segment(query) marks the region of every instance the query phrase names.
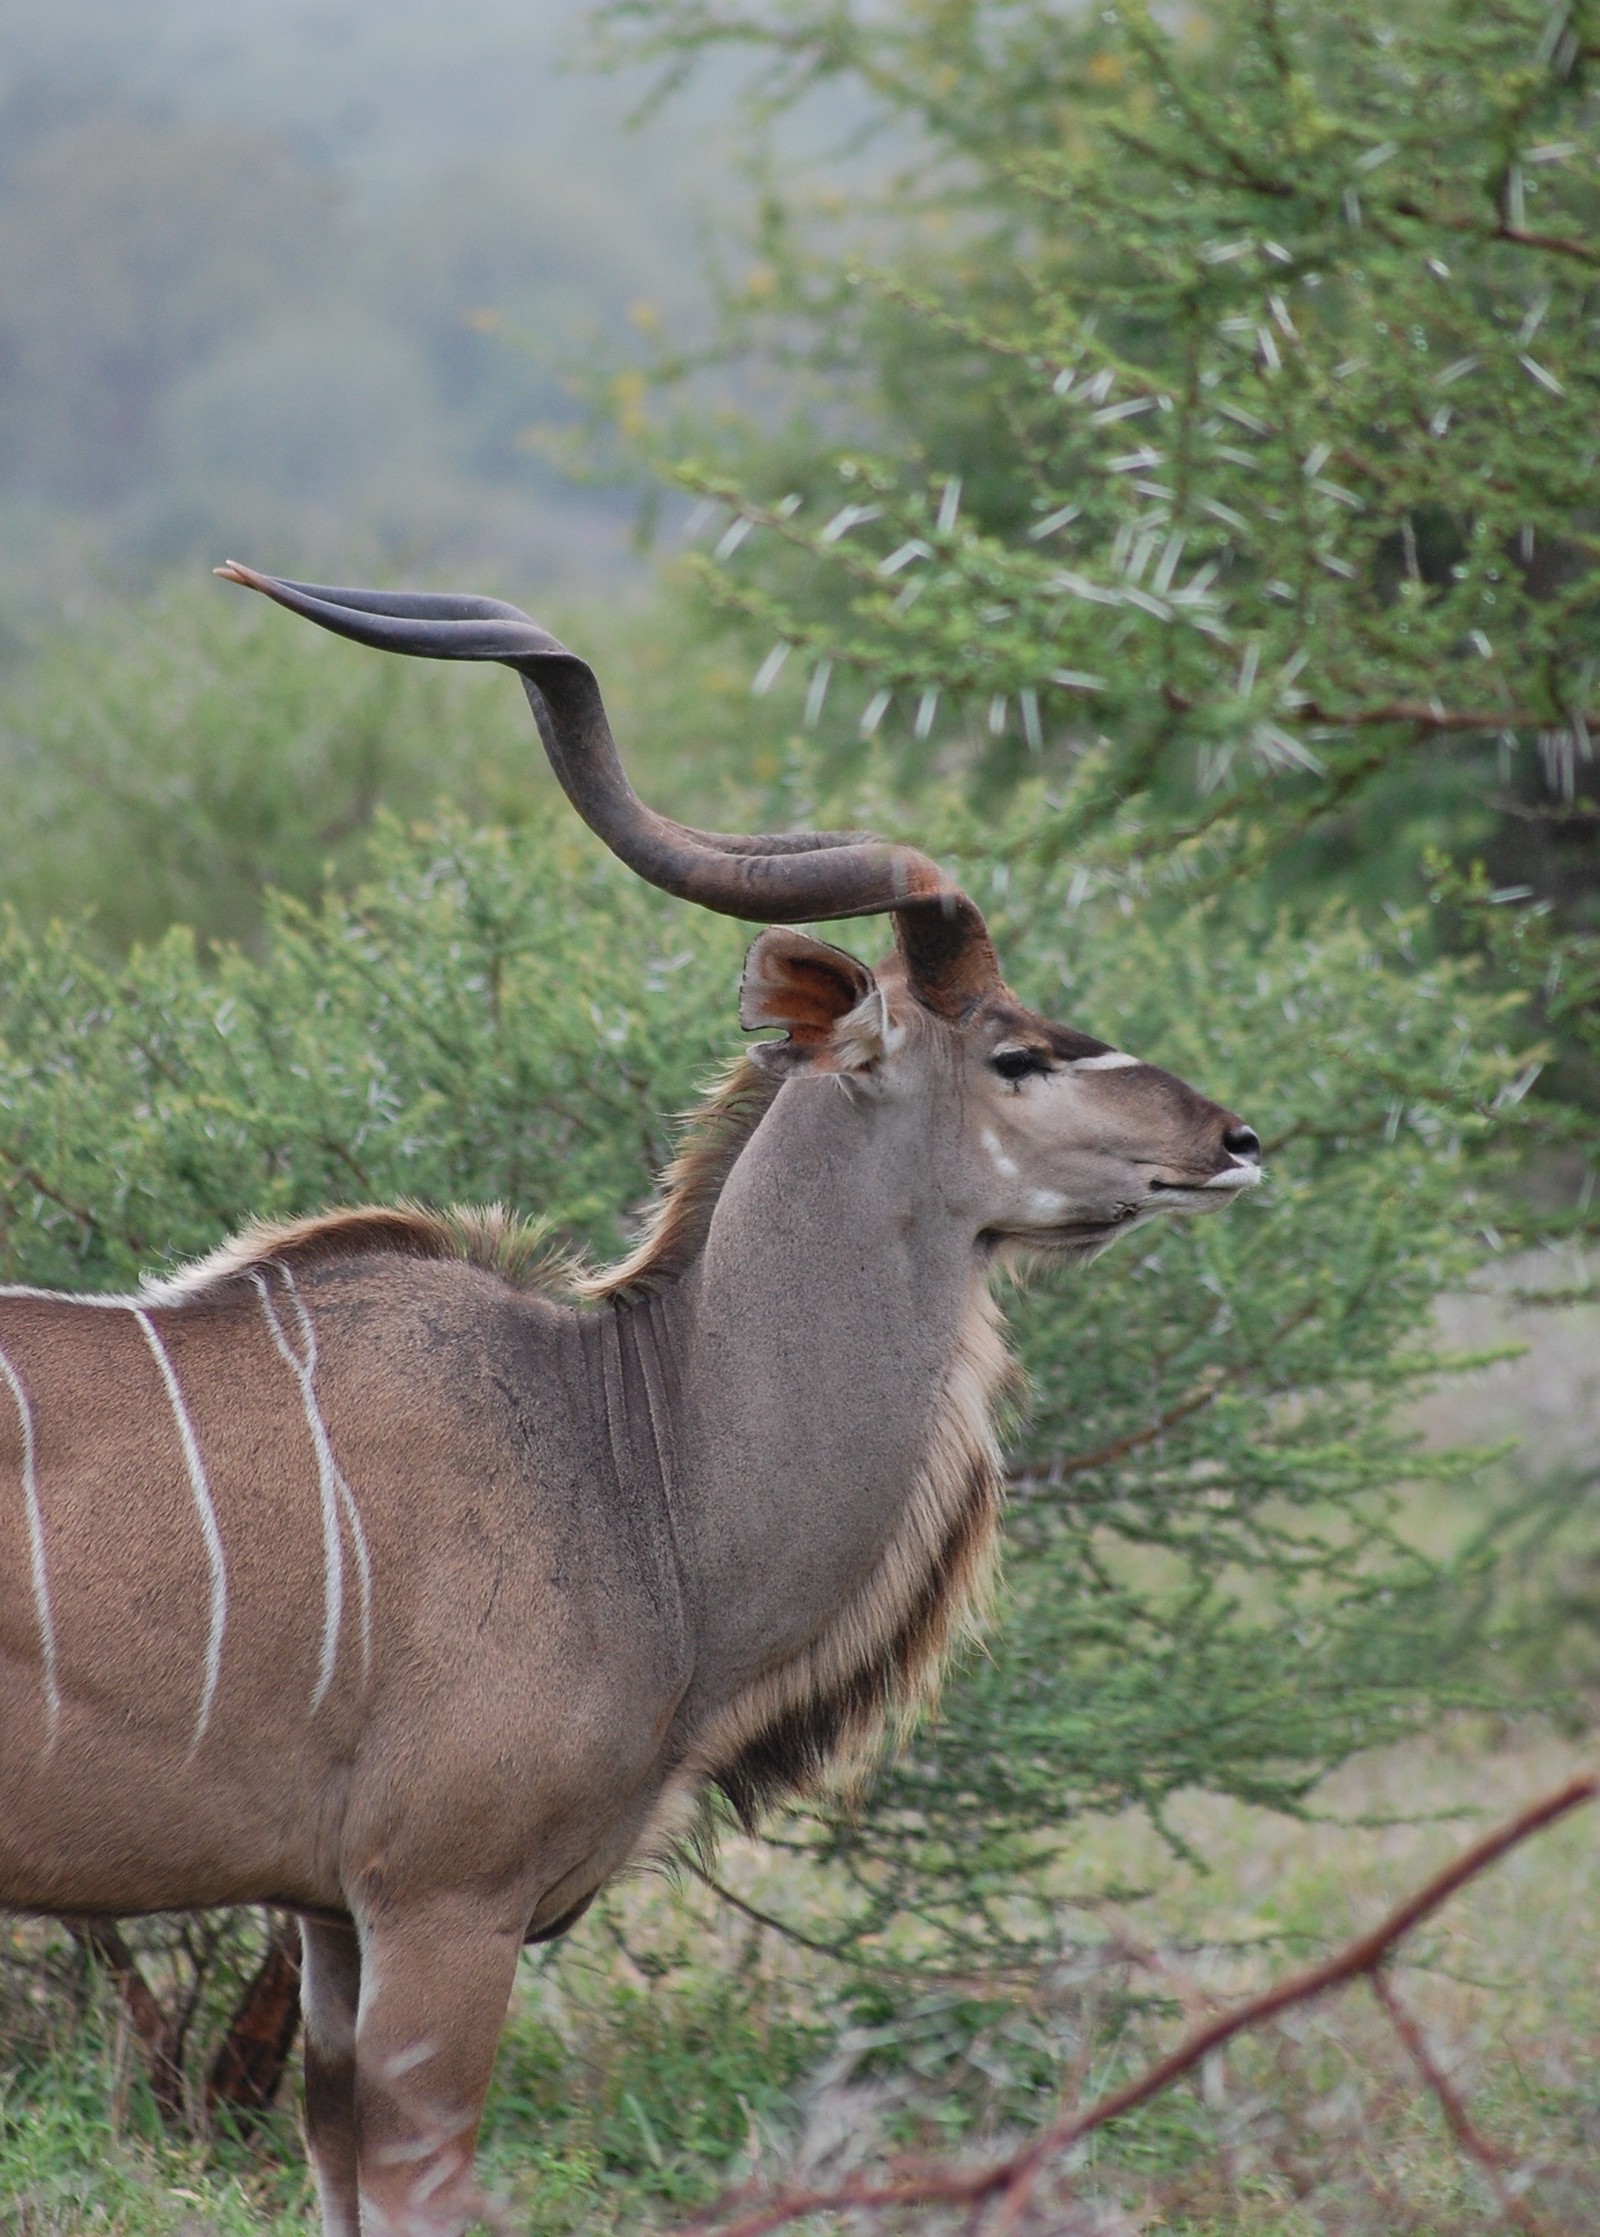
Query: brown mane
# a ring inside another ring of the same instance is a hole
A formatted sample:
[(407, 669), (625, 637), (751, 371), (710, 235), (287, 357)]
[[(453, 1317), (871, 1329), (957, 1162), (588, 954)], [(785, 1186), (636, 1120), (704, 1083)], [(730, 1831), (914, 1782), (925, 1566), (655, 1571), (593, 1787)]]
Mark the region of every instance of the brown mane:
[(436, 1210), (404, 1200), (394, 1205), (342, 1208), (285, 1222), (253, 1221), (206, 1256), (171, 1277), (148, 1280), (139, 1294), (149, 1302), (172, 1305), (193, 1301), (274, 1264), (295, 1270), (382, 1253), (436, 1260), (459, 1260), (495, 1273), (520, 1287), (555, 1286), (565, 1269), (565, 1255), (542, 1222), (524, 1219), (501, 1204)]
[(678, 1148), (646, 1213), (642, 1236), (633, 1250), (613, 1267), (575, 1276), (573, 1287), (589, 1299), (620, 1299), (656, 1290), (686, 1270), (702, 1248), (716, 1204), (733, 1166), (777, 1094), (781, 1079), (742, 1056), (735, 1058), (701, 1104), (684, 1118)]
[(436, 1260), (459, 1260), (498, 1275), (515, 1286), (552, 1290), (590, 1300), (623, 1300), (661, 1287), (693, 1263), (728, 1175), (776, 1092), (779, 1081), (741, 1056), (698, 1108), (687, 1115), (679, 1147), (651, 1202), (639, 1243), (613, 1267), (591, 1271), (552, 1237), (548, 1221), (526, 1218), (501, 1204), (435, 1209), (413, 1202), (336, 1209), (287, 1221), (253, 1221), (187, 1269), (146, 1283), (143, 1294), (154, 1301), (174, 1304), (192, 1300), (270, 1265), (304, 1268), (381, 1253)]

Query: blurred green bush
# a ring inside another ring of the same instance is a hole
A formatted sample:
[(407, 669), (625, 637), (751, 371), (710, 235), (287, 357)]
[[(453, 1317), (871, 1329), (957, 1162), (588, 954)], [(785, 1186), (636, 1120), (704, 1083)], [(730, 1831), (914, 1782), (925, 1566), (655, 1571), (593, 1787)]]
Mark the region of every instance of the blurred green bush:
[(510, 695), (461, 688), (466, 678), (446, 666), (361, 660), (317, 633), (273, 627), (275, 617), (209, 583), (108, 609), (41, 637), (0, 698), (0, 894), (26, 918), (92, 915), (92, 938), (110, 953), (182, 923), (202, 942), (259, 940), (267, 888), (311, 899), (328, 880), (351, 876), (378, 805), (417, 814), (445, 799), (469, 816), (506, 822), (526, 814), (536, 797), (558, 798)]

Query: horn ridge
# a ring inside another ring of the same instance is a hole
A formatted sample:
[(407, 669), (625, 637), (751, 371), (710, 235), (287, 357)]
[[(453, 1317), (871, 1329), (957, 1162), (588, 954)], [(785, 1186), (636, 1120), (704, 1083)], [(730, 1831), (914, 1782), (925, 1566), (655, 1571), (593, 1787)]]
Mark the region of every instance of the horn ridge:
[(348, 639), (381, 649), (431, 658), (499, 661), (518, 670), (552, 770), (578, 815), (624, 863), (650, 883), (716, 912), (758, 922), (789, 923), (891, 913), (911, 989), (930, 1009), (954, 1018), (1000, 984), (998, 964), (979, 910), (937, 864), (914, 848), (855, 832), (736, 835), (700, 831), (658, 814), (637, 797), (621, 761), (595, 677), (590, 666), (513, 605), (488, 598), (450, 594), (357, 590), (278, 579), (231, 561), (215, 572)]

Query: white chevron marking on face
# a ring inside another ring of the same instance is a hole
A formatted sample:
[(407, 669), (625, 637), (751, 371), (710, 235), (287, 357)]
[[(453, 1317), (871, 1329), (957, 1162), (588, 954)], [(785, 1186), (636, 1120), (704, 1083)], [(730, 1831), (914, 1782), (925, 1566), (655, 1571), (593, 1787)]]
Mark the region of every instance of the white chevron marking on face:
[(1125, 1052), (1110, 1051), (1095, 1056), (1072, 1060), (1066, 1068), (1073, 1072), (1102, 1071), (1136, 1067), (1143, 1061)]
[(35, 1435), (31, 1402), (19, 1375), (4, 1351), (0, 1349), (0, 1371), (10, 1388), (18, 1408), (22, 1442), (22, 1481), (29, 1545), (31, 1579), (40, 1635), (47, 1732), (46, 1753), (54, 1745), (61, 1708), (54, 1623), (48, 1586), (43, 1515), (37, 1484)]
[(220, 1675), (222, 1647), (227, 1613), (227, 1583), (225, 1558), (211, 1494), (193, 1425), (177, 1378), (162, 1341), (146, 1312), (138, 1306), (128, 1307), (143, 1332), (165, 1386), (179, 1434), (210, 1569), (210, 1615), (203, 1685), (190, 1753), (199, 1749), (207, 1727)]
[(996, 1170), (1004, 1178), (1015, 1178), (1019, 1170), (1017, 1162), (1003, 1151), (997, 1137), (991, 1129), (985, 1127), (980, 1134), (980, 1141)]

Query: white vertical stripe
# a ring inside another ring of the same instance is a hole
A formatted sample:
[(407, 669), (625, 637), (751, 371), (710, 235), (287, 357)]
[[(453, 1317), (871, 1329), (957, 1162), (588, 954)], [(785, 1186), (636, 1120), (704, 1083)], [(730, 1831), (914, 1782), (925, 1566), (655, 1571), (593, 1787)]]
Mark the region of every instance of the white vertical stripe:
[(213, 1503), (193, 1426), (176, 1376), (160, 1338), (145, 1311), (135, 1305), (129, 1308), (144, 1334), (164, 1382), (178, 1429), (210, 1568), (210, 1616), (203, 1683), (191, 1753), (199, 1748), (207, 1727), (220, 1675), (222, 1646), (227, 1612), (226, 1566)]
[(318, 1672), (310, 1703), (310, 1713), (314, 1715), (326, 1696), (336, 1665), (343, 1606), (343, 1556), (339, 1506), (335, 1489), (336, 1470), (326, 1430), (316, 1403), (313, 1382), (316, 1359), (315, 1337), (302, 1308), (301, 1319), (307, 1335), (304, 1357), (294, 1349), (284, 1331), (263, 1272), (252, 1269), (250, 1278), (258, 1290), (267, 1324), (279, 1354), (296, 1377), (317, 1463), (324, 1555), (324, 1621)]
[(35, 1435), (31, 1404), (21, 1380), (4, 1351), (0, 1349), (0, 1369), (15, 1398), (20, 1420), (22, 1444), (22, 1479), (29, 1543), (31, 1578), (41, 1642), (42, 1670), (47, 1729), (46, 1751), (54, 1744), (61, 1706), (53, 1616), (49, 1597), (43, 1519), (37, 1484)]
[[(360, 1590), (360, 1616), (364, 1682), (370, 1678), (372, 1585), (368, 1543), (357, 1504), (348, 1482), (334, 1460), (333, 1465), (334, 1483), (350, 1531)], [(289, 1266), (280, 1264), (279, 1269), (293, 1302), (305, 1342), (307, 1357), (314, 1371), (317, 1355), (315, 1334), (308, 1309), (302, 1300)]]
[(341, 1471), (335, 1470), (335, 1484), (351, 1534), (360, 1588), (360, 1621), (364, 1684), (371, 1678), (371, 1612), (372, 1594), (369, 1549), (361, 1518), (352, 1492)]

